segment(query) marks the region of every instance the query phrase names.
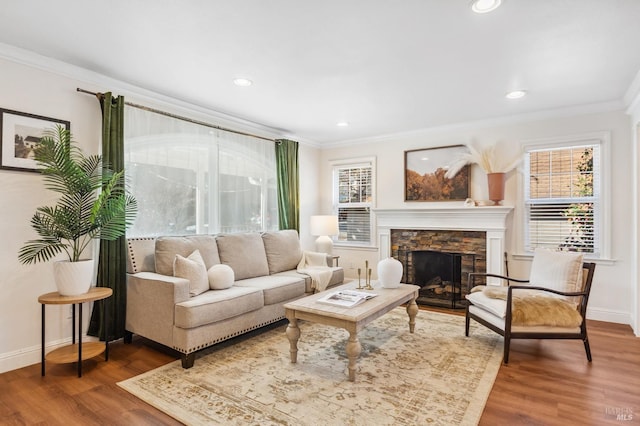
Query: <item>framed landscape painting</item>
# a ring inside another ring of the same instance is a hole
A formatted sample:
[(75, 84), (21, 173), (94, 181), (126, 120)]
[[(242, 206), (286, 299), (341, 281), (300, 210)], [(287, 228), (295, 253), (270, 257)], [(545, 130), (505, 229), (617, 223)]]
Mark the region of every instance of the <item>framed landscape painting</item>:
[(451, 146), (405, 151), (405, 201), (449, 201), (466, 200), (469, 196), (470, 175), (469, 166), (465, 166), (452, 178), (446, 178), (445, 175), (450, 165), (468, 151), (464, 145)]
[(33, 158), (35, 149), (39, 143), (44, 131), (53, 129), (57, 125), (62, 125), (69, 131), (71, 122), (20, 112), (0, 108), (0, 168), (3, 169), (24, 171), (37, 172), (38, 167), (36, 162)]

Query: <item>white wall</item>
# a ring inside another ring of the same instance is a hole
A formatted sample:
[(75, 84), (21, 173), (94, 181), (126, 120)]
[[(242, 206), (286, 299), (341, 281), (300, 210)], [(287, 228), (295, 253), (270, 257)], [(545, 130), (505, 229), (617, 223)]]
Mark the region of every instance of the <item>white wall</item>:
[(311, 215), (319, 214), (319, 193), (318, 189), (319, 185), (319, 164), (318, 160), (319, 154), (319, 149), (306, 145), (300, 144), (298, 153), (300, 174), (300, 235), (301, 245), (304, 250), (313, 251), (315, 246), (315, 237), (310, 234), (310, 228), (309, 219)]
[[(40, 306), (37, 302), (38, 295), (56, 290), (53, 280), (51, 262), (25, 266), (18, 262), (17, 254), (24, 242), (37, 236), (30, 226), (29, 220), (38, 206), (49, 205), (55, 201), (55, 194), (44, 189), (41, 176), (36, 173), (0, 170), (0, 233), (3, 237), (0, 247), (0, 270), (3, 274), (0, 283), (0, 372), (24, 365), (39, 361), (40, 342)], [(100, 108), (97, 99), (76, 93), (77, 81), (0, 59), (0, 94), (0, 107), (13, 110), (71, 121), (71, 130), (80, 147), (87, 153), (93, 154), (98, 152), (100, 135)], [(48, 305), (47, 310), (47, 344), (55, 346), (69, 340), (71, 333), (70, 306), (62, 307)], [(2, 141), (9, 144), (14, 141)]]
[[(629, 324), (635, 315), (632, 301), (635, 294), (636, 283), (632, 281), (636, 260), (632, 255), (632, 242), (629, 236), (631, 225), (636, 220), (632, 214), (633, 202), (630, 190), (634, 164), (629, 118), (623, 111), (616, 111), (569, 117), (485, 123), (470, 123), (463, 126), (434, 129), (424, 132), (371, 139), (336, 146), (321, 151), (321, 202), (323, 207), (331, 205), (331, 169), (328, 162), (341, 159), (370, 156), (377, 157), (377, 208), (386, 209), (428, 207), (430, 203), (404, 202), (404, 150), (463, 144), (475, 139), (481, 144), (490, 144), (500, 140), (511, 145), (513, 152), (519, 151), (523, 141), (605, 131), (611, 133), (611, 188), (617, 188), (611, 194), (611, 215), (612, 261), (598, 263), (589, 306), (589, 318)], [(521, 213), (521, 206), (517, 205), (519, 180), (515, 171), (508, 174), (506, 192), (504, 204), (516, 206), (509, 225), (507, 248), (510, 255), (516, 253), (519, 229), (514, 218)], [(348, 261), (340, 263), (349, 268), (363, 264), (365, 259), (377, 261), (377, 253), (365, 250), (335, 250)], [(487, 199), (486, 175), (475, 166), (472, 171), (471, 196), (475, 199)], [(510, 256), (509, 270), (512, 275), (528, 277), (530, 262), (529, 257), (515, 259)], [(347, 275), (353, 276), (353, 269), (347, 269)]]
[(630, 125), (630, 129), (633, 139), (633, 147), (632, 156), (634, 160), (633, 176), (632, 195), (634, 202), (633, 209), (634, 225), (631, 234), (636, 238), (632, 238), (633, 244), (633, 257), (635, 260), (635, 265), (632, 275), (632, 282), (638, 283), (633, 296), (633, 302), (635, 313), (632, 325), (634, 329), (636, 336), (640, 336), (640, 70), (636, 76), (625, 97), (629, 108), (627, 112), (631, 116)]

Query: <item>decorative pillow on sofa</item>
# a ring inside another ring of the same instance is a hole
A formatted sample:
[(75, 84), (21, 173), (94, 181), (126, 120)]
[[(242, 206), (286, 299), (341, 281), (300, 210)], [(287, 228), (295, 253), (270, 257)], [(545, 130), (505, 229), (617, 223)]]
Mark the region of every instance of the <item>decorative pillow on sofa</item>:
[[(583, 253), (569, 252), (551, 251), (543, 249), (536, 249), (533, 260), (529, 280), (529, 285), (543, 287), (565, 292), (578, 292), (582, 290), (582, 275)], [(574, 299), (569, 297), (566, 299)]]
[(272, 274), (292, 270), (296, 268), (302, 256), (302, 251), (297, 230), (279, 230), (281, 231), (267, 232), (263, 233), (262, 237), (266, 253), (270, 273)]
[(223, 264), (219, 264), (217, 265), (213, 265), (207, 272), (208, 277), (209, 287), (214, 290), (218, 290), (230, 288), (234, 283), (234, 273), (232, 268), (227, 265)]
[(186, 258), (178, 254), (175, 255), (174, 265), (173, 267), (174, 271), (173, 276), (188, 279), (190, 283), (190, 296), (196, 296), (210, 289), (206, 266), (198, 249), (196, 250)]

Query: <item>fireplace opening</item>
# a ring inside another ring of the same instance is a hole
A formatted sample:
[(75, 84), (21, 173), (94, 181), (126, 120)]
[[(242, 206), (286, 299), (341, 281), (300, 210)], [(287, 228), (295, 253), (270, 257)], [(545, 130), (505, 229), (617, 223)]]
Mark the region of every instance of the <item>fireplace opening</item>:
[(462, 278), (469, 272), (475, 272), (476, 255), (472, 253), (466, 253), (425, 250), (415, 250), (408, 252), (405, 261), (405, 270), (408, 275), (405, 282), (420, 286), (419, 295), (417, 299), (418, 304), (458, 309), (465, 307), (466, 282), (464, 285)]

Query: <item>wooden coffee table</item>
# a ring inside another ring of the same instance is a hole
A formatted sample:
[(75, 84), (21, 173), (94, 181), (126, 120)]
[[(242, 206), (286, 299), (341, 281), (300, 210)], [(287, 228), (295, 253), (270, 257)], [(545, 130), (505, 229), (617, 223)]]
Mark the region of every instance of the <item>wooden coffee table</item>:
[(394, 289), (376, 288), (370, 292), (378, 294), (377, 296), (353, 307), (347, 308), (318, 303), (317, 300), (330, 292), (346, 289), (355, 289), (356, 282), (335, 287), (319, 293), (302, 298), (284, 305), (286, 318), (290, 321), (285, 333), (290, 342), (290, 355), (292, 364), (297, 362), (297, 343), (300, 336), (300, 330), (298, 326), (298, 319), (346, 329), (350, 334), (346, 347), (346, 352), (348, 359), (349, 381), (355, 381), (356, 361), (361, 352), (361, 345), (357, 336), (358, 332), (371, 322), (403, 303), (409, 303), (406, 308), (409, 318), (409, 331), (413, 334), (415, 326), (415, 320), (418, 310), (416, 302), (419, 287), (415, 285), (401, 284), (400, 287)]

